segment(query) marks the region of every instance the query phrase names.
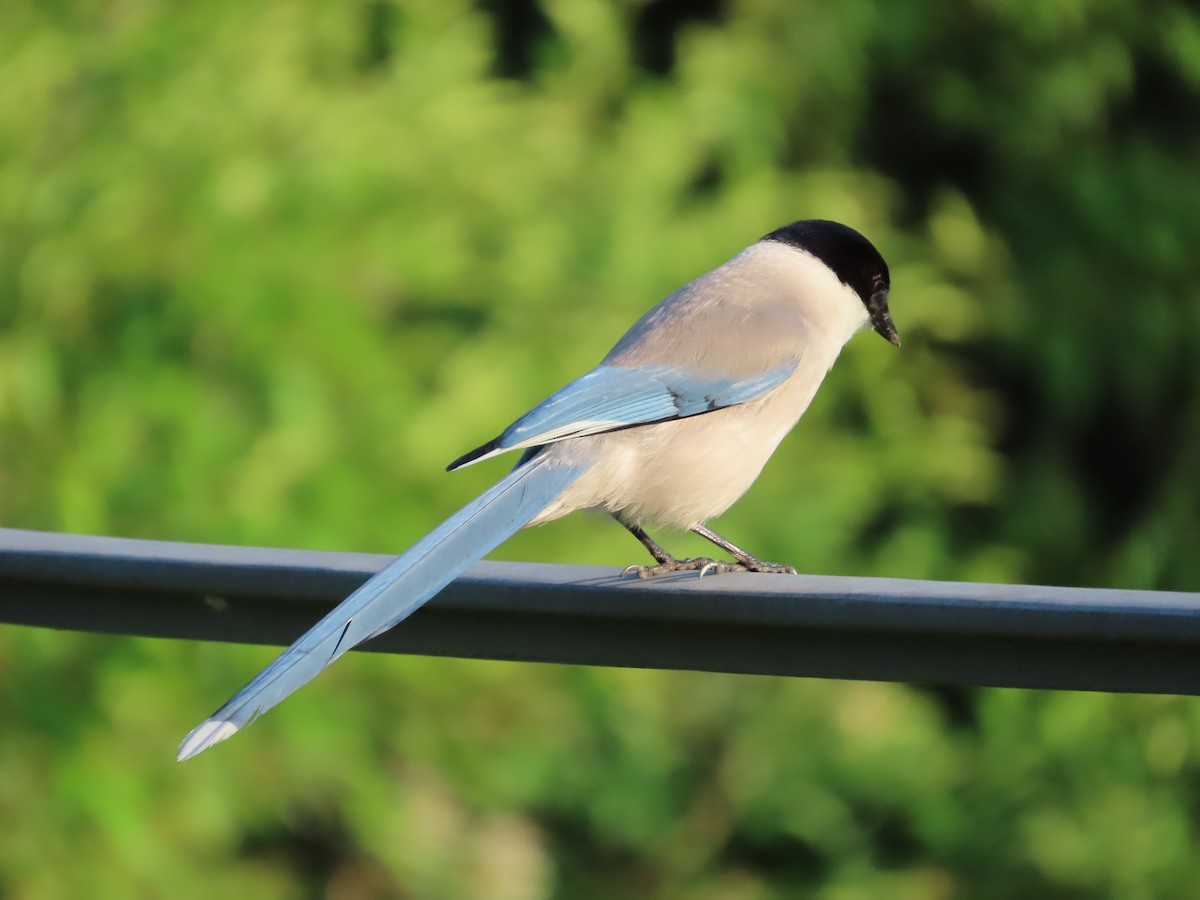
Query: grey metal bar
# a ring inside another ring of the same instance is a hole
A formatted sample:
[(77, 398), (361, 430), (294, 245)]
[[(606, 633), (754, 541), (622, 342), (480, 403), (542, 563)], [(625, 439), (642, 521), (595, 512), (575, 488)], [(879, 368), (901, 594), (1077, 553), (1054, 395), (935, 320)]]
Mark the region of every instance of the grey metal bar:
[[(1200, 694), (1200, 594), (817, 576), (721, 575), (699, 579), (692, 573), (639, 582), (609, 568), (485, 562), (473, 567), (409, 620), (369, 644), (371, 650), (479, 658), (928, 683)], [(286, 645), (391, 558), (377, 555), (203, 545), (0, 529), (0, 621), (23, 625), (134, 635)]]

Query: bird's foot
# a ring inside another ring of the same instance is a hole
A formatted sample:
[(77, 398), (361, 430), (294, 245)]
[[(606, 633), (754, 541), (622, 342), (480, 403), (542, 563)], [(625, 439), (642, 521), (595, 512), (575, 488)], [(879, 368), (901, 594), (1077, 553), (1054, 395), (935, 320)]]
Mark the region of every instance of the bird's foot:
[(757, 572), (777, 574), (796, 574), (796, 569), (791, 566), (765, 562), (752, 558), (744, 562), (737, 562), (702, 557), (681, 559), (669, 558), (653, 566), (632, 565), (623, 570), (622, 575), (636, 574), (639, 579), (643, 579), (685, 571), (698, 571), (701, 578), (706, 574), (722, 574), (734, 572)]
[(643, 579), (687, 571), (699, 571), (699, 578), (709, 573), (718, 574), (745, 570), (742, 566), (735, 562), (717, 560), (702, 557), (681, 559), (669, 558), (653, 566), (641, 565), (632, 565), (623, 570), (622, 575), (636, 574), (639, 579)]
[(765, 562), (752, 557), (738, 564), (746, 571), (761, 573), (794, 575), (798, 574), (797, 570), (794, 566), (783, 564), (766, 562)]

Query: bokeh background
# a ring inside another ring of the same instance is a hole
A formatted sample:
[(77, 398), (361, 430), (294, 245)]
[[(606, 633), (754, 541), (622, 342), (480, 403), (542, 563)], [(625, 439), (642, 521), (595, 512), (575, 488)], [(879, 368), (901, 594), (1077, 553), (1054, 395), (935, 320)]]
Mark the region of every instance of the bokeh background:
[[(596, 361), (633, 319), (670, 290), (793, 218), (833, 217), (866, 232), (890, 261), (901, 352), (867, 333), (851, 343), (808, 414), (748, 496), (716, 524), (741, 544), (817, 573), (1200, 590), (1200, 11), (1185, 0), (820, 2), (804, 0), (355, 0), (343, 3), (6, 0), (0, 8), (0, 524), (13, 527), (240, 544), (397, 552), (504, 471), (503, 461), (446, 476), (441, 467)], [(1200, 882), (1200, 702), (1184, 698), (979, 690), (351, 655), (245, 734), (184, 766), (172, 761), (178, 739), (274, 656), (274, 649), (128, 639), (1, 627), (0, 640), (0, 895), (7, 897), (512, 898), (1194, 898)], [(492, 558), (626, 565), (642, 550), (612, 523), (580, 514), (509, 541)]]

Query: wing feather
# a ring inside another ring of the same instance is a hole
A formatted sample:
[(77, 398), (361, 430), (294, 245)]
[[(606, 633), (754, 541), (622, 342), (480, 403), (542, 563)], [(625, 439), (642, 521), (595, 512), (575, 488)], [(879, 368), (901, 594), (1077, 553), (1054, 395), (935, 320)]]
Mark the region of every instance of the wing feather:
[(796, 360), (763, 373), (742, 379), (703, 377), (681, 366), (599, 366), (557, 392), (512, 424), (497, 438), (458, 459), (447, 468), (452, 470), (490, 457), (509, 450), (543, 445), (571, 438), (701, 414), (750, 401), (764, 395), (784, 381), (796, 367)]

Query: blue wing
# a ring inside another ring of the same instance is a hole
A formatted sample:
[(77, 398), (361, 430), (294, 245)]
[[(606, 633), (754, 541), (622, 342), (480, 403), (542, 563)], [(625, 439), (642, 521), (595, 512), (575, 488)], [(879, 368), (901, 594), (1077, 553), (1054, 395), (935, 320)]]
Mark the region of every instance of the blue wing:
[(761, 374), (743, 379), (698, 376), (694, 371), (675, 366), (642, 366), (636, 367), (600, 366), (563, 388), (516, 421), (497, 438), (461, 457), (449, 466), (450, 470), (482, 460), (508, 450), (538, 446), (572, 438), (615, 430), (631, 426), (687, 417), (747, 402), (765, 394), (783, 382), (795, 370), (796, 360)]

